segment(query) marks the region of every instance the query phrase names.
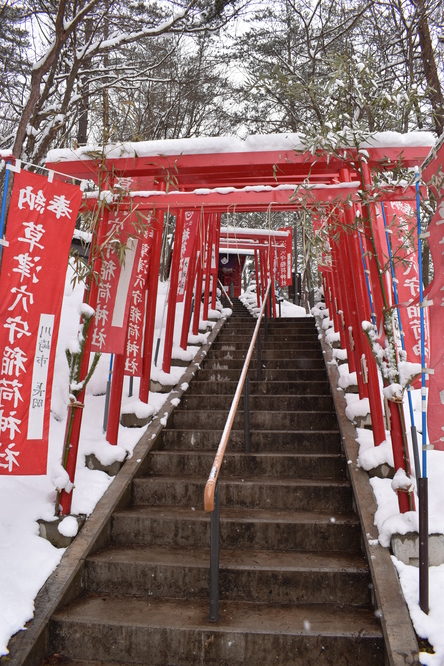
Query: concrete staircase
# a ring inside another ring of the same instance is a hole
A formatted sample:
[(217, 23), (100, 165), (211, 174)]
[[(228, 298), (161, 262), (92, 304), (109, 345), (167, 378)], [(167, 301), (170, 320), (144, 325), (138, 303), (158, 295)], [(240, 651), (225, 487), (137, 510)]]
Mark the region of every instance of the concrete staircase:
[(243, 453), (243, 412), (237, 415), (221, 479), (221, 618), (218, 624), (208, 622), (209, 516), (201, 509), (204, 488), (255, 323), (238, 301), (232, 316), (220, 333), (198, 375), (160, 436), (157, 447), (147, 458), (143, 476), (134, 479), (130, 504), (114, 514), (107, 546), (87, 557), (80, 594), (51, 618), (50, 637), (52, 657), (47, 663), (182, 666), (201, 664), (223, 666), (286, 666), (319, 664), (373, 666), (384, 663), (384, 644), (379, 624), (370, 605), (370, 582), (367, 564), (361, 552), (361, 528), (352, 508), (352, 496), (321, 350), (312, 318), (270, 321), (263, 348), (262, 377), (257, 381), (255, 361), (251, 373), (251, 455)]

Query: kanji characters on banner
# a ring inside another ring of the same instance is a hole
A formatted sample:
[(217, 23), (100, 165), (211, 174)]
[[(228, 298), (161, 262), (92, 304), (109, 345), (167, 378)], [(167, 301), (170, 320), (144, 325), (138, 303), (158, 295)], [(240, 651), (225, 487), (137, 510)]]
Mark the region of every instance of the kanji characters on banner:
[[(109, 243), (104, 256), (98, 262), (97, 267), (99, 279), (96, 304), (90, 304), (96, 309), (90, 337), (90, 350), (94, 352), (105, 352), (123, 354), (125, 347), (128, 318), (131, 306), (131, 300), (128, 296), (135, 282), (140, 261), (148, 269), (147, 259), (141, 259), (141, 248), (144, 241), (135, 237), (136, 212), (122, 212), (110, 217), (107, 222), (107, 237), (117, 242)], [(148, 244), (151, 232), (149, 217), (147, 224), (147, 230), (141, 233)], [(119, 256), (119, 244), (125, 244), (124, 262)]]
[(278, 282), (280, 286), (288, 286), (292, 284), (292, 261), (293, 239), (293, 227), (283, 227), (278, 229), (278, 231), (287, 232), (287, 236), (285, 239), (285, 248), (278, 248), (278, 263), (277, 272)]
[(54, 360), (69, 249), (82, 194), (79, 187), (58, 182), (49, 182), (46, 177), (23, 171), (15, 175), (8, 216), (6, 237), (9, 244), (4, 248), (0, 277), (0, 351), (1, 357), (0, 378), (0, 474), (39, 475), (46, 473), (50, 404), (54, 365)]
[[(400, 305), (400, 313), (407, 359), (412, 362), (420, 362), (421, 357), (420, 340), (419, 278), (416, 233), (416, 219), (415, 212), (409, 202), (393, 202), (385, 204), (386, 215), (394, 261), (394, 268), (397, 284), (398, 297)], [(428, 330), (427, 322), (428, 317), (426, 312), (426, 334)]]
[(177, 291), (177, 302), (182, 302), (184, 299), (188, 271), (196, 237), (200, 218), (200, 211), (185, 211), (184, 216), (184, 223), (181, 244), (181, 251), (179, 269), (179, 275)]
[(146, 307), (146, 287), (149, 269), (150, 250), (151, 246), (149, 242), (141, 242), (140, 255), (136, 264), (136, 272), (131, 287), (127, 338), (126, 345), (125, 374), (132, 376), (141, 376), (142, 372), (143, 334), (143, 329)]
[[(440, 183), (433, 189), (437, 202), (437, 209), (429, 225), (429, 245), (432, 256), (435, 277), (425, 292), (426, 299), (429, 305), (427, 309), (429, 317), (430, 331), (430, 353), (429, 366), (432, 370), (428, 380), (428, 397), (427, 418), (428, 432), (430, 444), (436, 449), (444, 451), (444, 309), (444, 187), (441, 179), (435, 177), (435, 182)], [(430, 172), (424, 171), (424, 178), (429, 181), (432, 176), (444, 172), (444, 145), (442, 142), (436, 155), (436, 161), (430, 165)]]

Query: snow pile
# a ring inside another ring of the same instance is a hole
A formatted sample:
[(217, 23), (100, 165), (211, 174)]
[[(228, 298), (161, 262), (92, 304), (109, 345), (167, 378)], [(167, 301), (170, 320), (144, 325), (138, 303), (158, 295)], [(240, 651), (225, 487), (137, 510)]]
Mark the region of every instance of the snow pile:
[(338, 366), (339, 378), (338, 382), (338, 386), (344, 390), (352, 386), (357, 386), (357, 376), (356, 372), (349, 373), (349, 364), (345, 363)]
[(200, 348), (196, 346), (190, 346), (185, 350), (178, 345), (174, 345), (172, 349), (172, 359), (175, 359), (184, 361), (191, 362)]
[(347, 405), (345, 412), (346, 415), (349, 420), (352, 421), (359, 417), (366, 417), (370, 412), (369, 398), (360, 399), (358, 394), (346, 393), (344, 395)]
[(332, 349), (332, 355), (334, 359), (342, 361), (346, 361), (347, 359), (347, 350), (342, 348)]
[(417, 634), (421, 637), (427, 637), (434, 648), (436, 654), (420, 653), (421, 663), (427, 666), (444, 666), (444, 605), (443, 601), (444, 589), (444, 566), (433, 566), (429, 568), (429, 605), (430, 611), (428, 615), (419, 608), (419, 583), (418, 568), (406, 565), (396, 558), (391, 557), (398, 572), (403, 593)]
[(387, 464), (391, 467), (394, 467), (393, 454), (390, 437), (390, 433), (386, 432), (387, 439), (377, 446), (374, 445), (373, 432), (370, 430), (362, 428), (356, 428), (357, 436), (356, 440), (359, 446), (358, 465), (366, 471), (373, 469), (383, 464)]
[[(253, 316), (257, 318), (261, 309), (257, 305), (256, 285), (253, 283), (242, 293), (239, 299)], [(305, 317), (309, 316), (304, 308), (296, 305), (285, 299), (283, 299), (277, 307), (278, 316), (280, 310), (280, 316), (284, 318), (295, 317)]]
[(67, 516), (59, 523), (58, 528), (59, 533), (66, 537), (74, 537), (77, 535), (79, 526), (77, 520), (74, 516)]
[(57, 549), (38, 535), (37, 519), (41, 518), (51, 520), (54, 516), (55, 491), (49, 476), (43, 477), (10, 477), (0, 476), (0, 586), (1, 592), (0, 615), (0, 655), (8, 654), (7, 644), (11, 635), (24, 628), (25, 623), (33, 617), (34, 609), (34, 599), (43, 584), (56, 567), (64, 553), (64, 549)]

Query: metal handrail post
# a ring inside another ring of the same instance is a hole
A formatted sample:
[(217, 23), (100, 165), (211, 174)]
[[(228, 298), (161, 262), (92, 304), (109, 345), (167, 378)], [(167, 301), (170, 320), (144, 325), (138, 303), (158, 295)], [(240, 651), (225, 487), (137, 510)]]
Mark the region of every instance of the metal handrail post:
[[(219, 533), (220, 529), (219, 518), (218, 478), (223, 462), (226, 449), (247, 377), (250, 363), (259, 331), (264, 310), (271, 286), (271, 281), (269, 281), (264, 299), (245, 360), (219, 444), (204, 491), (204, 509), (212, 514), (210, 520), (210, 599), (209, 620), (216, 623), (219, 616), (219, 584), (218, 580), (219, 564)], [(247, 395), (249, 390), (247, 386)]]
[(250, 453), (251, 449), (250, 424), (249, 398), (250, 394), (250, 380), (249, 375), (247, 375), (244, 386), (244, 447), (245, 453)]
[(219, 618), (219, 569), (220, 547), (220, 512), (219, 489), (219, 484), (216, 484), (214, 496), (214, 509), (211, 513), (210, 522), (210, 570), (209, 575), (210, 601), (209, 620), (212, 622), (217, 622)]
[(220, 280), (219, 278), (218, 281), (218, 282), (224, 294), (231, 306), (232, 307), (233, 307), (233, 303), (225, 287)]
[(257, 381), (261, 381), (262, 375), (262, 337), (261, 332), (258, 336), (257, 340), (256, 355), (256, 361), (257, 365), (256, 374)]

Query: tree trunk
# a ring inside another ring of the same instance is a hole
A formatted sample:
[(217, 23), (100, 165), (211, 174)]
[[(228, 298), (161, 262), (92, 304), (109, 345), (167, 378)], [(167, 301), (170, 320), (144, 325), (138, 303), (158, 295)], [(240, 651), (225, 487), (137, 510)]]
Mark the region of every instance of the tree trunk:
[(432, 106), (435, 129), (438, 135), (442, 134), (444, 130), (444, 97), (439, 78), (435, 59), (426, 10), (425, 0), (414, 0), (417, 8), (418, 18), (418, 35), (424, 72), (428, 88), (428, 96)]

